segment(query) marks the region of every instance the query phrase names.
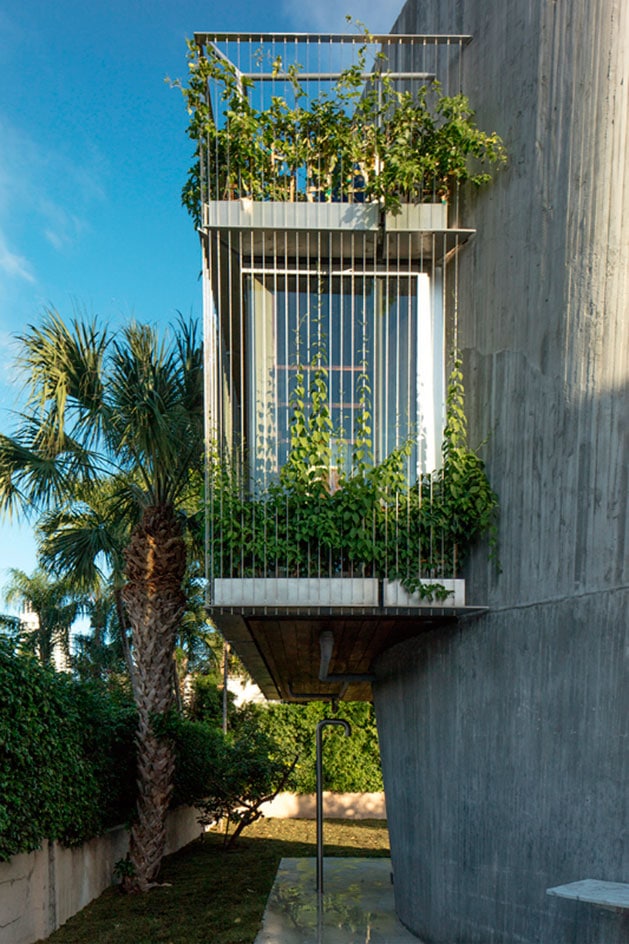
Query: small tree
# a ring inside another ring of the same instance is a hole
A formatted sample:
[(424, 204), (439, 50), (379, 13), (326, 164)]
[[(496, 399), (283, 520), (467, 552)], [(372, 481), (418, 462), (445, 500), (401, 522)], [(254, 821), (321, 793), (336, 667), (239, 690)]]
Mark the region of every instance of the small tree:
[(278, 747), (271, 737), (255, 725), (246, 725), (235, 738), (231, 736), (224, 738), (214, 759), (206, 797), (198, 806), (201, 812), (200, 822), (208, 825), (224, 821), (224, 848), (232, 848), (244, 829), (263, 816), (262, 805), (271, 800), (285, 787), (297, 762), (297, 757), (291, 763), (278, 753)]

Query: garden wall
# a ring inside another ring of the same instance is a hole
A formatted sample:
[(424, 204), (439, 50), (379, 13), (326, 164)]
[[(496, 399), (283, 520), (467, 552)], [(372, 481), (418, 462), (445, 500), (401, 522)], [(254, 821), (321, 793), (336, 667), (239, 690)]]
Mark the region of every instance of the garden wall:
[[(127, 828), (119, 827), (76, 848), (65, 848), (56, 843), (43, 842), (41, 849), (32, 853), (16, 855), (8, 862), (0, 864), (0, 939), (3, 944), (28, 944), (45, 938), (105, 890), (112, 882), (114, 863), (127, 855), (129, 836)], [(197, 821), (197, 811), (188, 807), (180, 807), (170, 813), (167, 824), (167, 854), (173, 853), (199, 836), (203, 830)]]
[[(355, 819), (386, 819), (385, 797), (383, 792), (361, 793), (337, 793), (324, 790), (323, 799), (324, 818)], [(263, 804), (262, 808), (264, 816), (276, 818), (291, 818), (314, 819), (316, 815), (316, 798), (314, 794), (301, 795), (285, 792), (279, 794), (273, 801)]]

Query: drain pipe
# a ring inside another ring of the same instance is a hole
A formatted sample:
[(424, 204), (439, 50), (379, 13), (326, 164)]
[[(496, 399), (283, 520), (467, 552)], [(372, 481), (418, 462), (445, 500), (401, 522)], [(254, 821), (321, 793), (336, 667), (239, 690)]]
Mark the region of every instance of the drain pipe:
[(343, 685), (345, 689), (349, 684), (375, 681), (375, 676), (369, 673), (355, 674), (348, 673), (330, 674), (329, 668), (334, 646), (334, 636), (333, 632), (328, 630), (322, 631), (319, 638), (320, 648), (320, 660), (319, 681), (326, 683), (337, 683)]
[(323, 891), (323, 776), (322, 753), (322, 731), (325, 726), (340, 726), (344, 728), (346, 738), (351, 735), (351, 726), (345, 719), (323, 719), (316, 725), (316, 832), (317, 854), (316, 888), (320, 902)]

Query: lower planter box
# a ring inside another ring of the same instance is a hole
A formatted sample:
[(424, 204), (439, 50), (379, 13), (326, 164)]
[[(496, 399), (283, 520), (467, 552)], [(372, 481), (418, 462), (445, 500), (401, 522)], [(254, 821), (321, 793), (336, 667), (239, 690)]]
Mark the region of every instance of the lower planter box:
[(465, 580), (459, 579), (422, 580), (422, 584), (428, 587), (440, 587), (448, 593), (442, 600), (437, 593), (422, 596), (419, 592), (410, 594), (396, 581), (381, 581), (375, 578), (323, 578), (215, 578), (212, 602), (217, 607), (368, 607), (415, 608), (424, 606), (459, 607), (465, 605)]
[(213, 603), (217, 606), (262, 606), (283, 607), (287, 606), (358, 607), (378, 607), (379, 595), (378, 579), (372, 578), (216, 578), (214, 584)]
[(397, 608), (436, 605), (444, 607), (460, 607), (465, 606), (465, 579), (422, 579), (421, 584), (425, 587), (440, 587), (449, 594), (444, 599), (440, 599), (438, 593), (434, 592), (428, 596), (422, 596), (419, 592), (411, 593), (405, 590), (401, 583), (397, 581), (384, 581), (383, 596), (384, 607), (393, 607)]
[[(243, 198), (235, 201), (213, 201), (204, 205), (204, 225), (211, 228), (227, 229), (264, 230), (343, 231), (350, 230), (377, 231), (380, 225), (381, 209), (379, 203), (325, 203), (262, 201)], [(447, 229), (447, 205), (442, 203), (429, 204), (402, 204), (397, 212), (386, 212), (385, 230), (392, 232), (421, 232), (442, 231)]]

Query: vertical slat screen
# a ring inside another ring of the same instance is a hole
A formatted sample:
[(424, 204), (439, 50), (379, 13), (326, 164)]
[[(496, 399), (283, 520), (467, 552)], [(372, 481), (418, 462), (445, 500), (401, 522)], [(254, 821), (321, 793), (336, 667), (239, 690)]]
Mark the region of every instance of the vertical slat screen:
[[(237, 139), (223, 149), (216, 141), (202, 147), (202, 169), (207, 438), (209, 462), (207, 527), (208, 577), (297, 577), (384, 576), (382, 561), (356, 561), (326, 550), (315, 534), (308, 537), (308, 553), (296, 562), (288, 538), (295, 512), (289, 498), (276, 500), (290, 448), (299, 377), (306, 392), (302, 412), (311, 410), (317, 382), (327, 385), (329, 432), (328, 467), (320, 473), (330, 494), (351, 474), (359, 425), (371, 426), (371, 463), (382, 463), (392, 451), (409, 442), (403, 473), (408, 487), (416, 487), (419, 501), (429, 500), (432, 483), (419, 487), (439, 462), (448, 355), (457, 347), (457, 230), (388, 226), (380, 209), (364, 202), (363, 184), (356, 167), (334, 167), (334, 182), (316, 190), (312, 181), (327, 181), (320, 155), (315, 175), (309, 178), (305, 165), (291, 168), (274, 152), (254, 196), (248, 195), (245, 176), (232, 177)], [(293, 87), (287, 70), (298, 63), (303, 105), (332, 91), (340, 72), (357, 61), (360, 48), (368, 48), (367, 68), (360, 81), (370, 88), (374, 69), (386, 71), (397, 89), (414, 91), (438, 78), (444, 93), (460, 92), (462, 51), (468, 37), (329, 35), (263, 35), (215, 33), (196, 36), (204, 54), (226, 64), (253, 108), (268, 109), (277, 95), (292, 103)], [(456, 551), (445, 547), (437, 529), (430, 536), (430, 573), (419, 555), (416, 577), (456, 577)], [(386, 559), (396, 567), (397, 513), (412, 514), (408, 501), (402, 513), (394, 496), (387, 506), (386, 536), (392, 547)], [(221, 82), (209, 81), (208, 98), (217, 128), (227, 121)], [(243, 534), (241, 546), (233, 539), (223, 551), (220, 528)], [(280, 172), (281, 188), (272, 190), (271, 174)], [(363, 522), (366, 534), (381, 526), (374, 520)], [(459, 213), (455, 202), (448, 210), (451, 226)], [(254, 530), (262, 540), (249, 541)]]

